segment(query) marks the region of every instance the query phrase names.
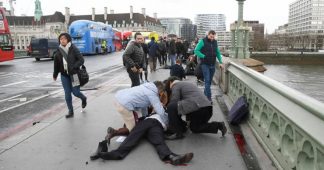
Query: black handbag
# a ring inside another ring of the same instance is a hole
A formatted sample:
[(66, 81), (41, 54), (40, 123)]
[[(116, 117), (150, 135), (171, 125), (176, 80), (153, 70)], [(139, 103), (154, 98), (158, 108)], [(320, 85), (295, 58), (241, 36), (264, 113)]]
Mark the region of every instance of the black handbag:
[[(88, 74), (85, 66), (83, 64), (77, 72), (78, 77), (80, 85), (80, 86), (84, 86), (87, 82), (88, 84), (89, 79), (89, 75)], [(62, 54), (65, 60), (67, 61), (67, 55), (63, 49), (59, 48), (58, 48), (59, 50)]]
[(80, 85), (81, 86), (83, 86), (88, 83), (89, 79), (89, 75), (88, 74), (85, 66), (83, 64), (78, 71), (77, 74), (79, 79)]

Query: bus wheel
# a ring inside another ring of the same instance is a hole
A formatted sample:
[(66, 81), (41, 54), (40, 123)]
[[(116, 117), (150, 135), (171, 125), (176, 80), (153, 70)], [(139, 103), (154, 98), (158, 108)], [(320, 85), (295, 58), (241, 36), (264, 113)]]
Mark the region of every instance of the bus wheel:
[(36, 61), (40, 61), (40, 58), (35, 58)]
[(109, 53), (112, 53), (112, 49), (113, 48), (109, 47)]

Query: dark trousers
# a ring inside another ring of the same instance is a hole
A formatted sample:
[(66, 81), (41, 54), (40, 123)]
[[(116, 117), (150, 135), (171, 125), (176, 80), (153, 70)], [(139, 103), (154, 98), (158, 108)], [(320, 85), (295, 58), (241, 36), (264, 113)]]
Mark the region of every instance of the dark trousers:
[(167, 57), (166, 53), (162, 53), (161, 55), (162, 65), (168, 64), (167, 63)]
[(131, 83), (131, 87), (138, 86), (140, 85), (140, 80), (139, 73), (136, 72), (135, 74), (131, 69), (132, 68), (128, 68), (127, 71), (131, 80), (132, 84)]
[(158, 120), (150, 118), (141, 121), (135, 126), (127, 137), (118, 148), (118, 149), (107, 152), (101, 153), (100, 156), (102, 159), (109, 160), (119, 160), (125, 158), (129, 153), (140, 141), (143, 137), (147, 137), (146, 138), (155, 148), (161, 160), (163, 160), (168, 156), (172, 154), (172, 153), (166, 144), (164, 139), (163, 128), (161, 124)]
[(186, 122), (182, 120), (181, 115), (178, 114), (177, 102), (173, 102), (168, 104), (166, 112), (168, 113), (169, 123), (169, 125), (168, 130), (174, 133), (180, 134), (184, 133), (187, 129), (186, 124)]
[(187, 115), (188, 119), (190, 122), (190, 130), (194, 133), (217, 133), (219, 129), (220, 129), (222, 125), (218, 122), (208, 122), (212, 116), (213, 112), (212, 110), (212, 106), (207, 106), (209, 107), (204, 107), (199, 109), (199, 110), (192, 112)]
[[(217, 133), (219, 128), (221, 128), (221, 124), (218, 122), (208, 122), (210, 119), (213, 113), (212, 112), (212, 108), (213, 107), (209, 106), (208, 107), (204, 107), (199, 109), (199, 110), (189, 113), (186, 115), (188, 120), (190, 121), (190, 127), (189, 125), (190, 130), (194, 133)], [(179, 114), (178, 113), (177, 107), (177, 103), (169, 103), (166, 112), (168, 113), (169, 121), (169, 130), (175, 133), (179, 134), (184, 132), (186, 127), (184, 126), (186, 125)]]

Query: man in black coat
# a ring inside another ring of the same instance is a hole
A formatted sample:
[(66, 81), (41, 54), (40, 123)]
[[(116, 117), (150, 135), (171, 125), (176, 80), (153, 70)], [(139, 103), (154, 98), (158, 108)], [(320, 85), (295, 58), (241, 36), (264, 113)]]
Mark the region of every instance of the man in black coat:
[(141, 33), (135, 33), (134, 37), (135, 39), (135, 41), (131, 41), (126, 48), (126, 49), (123, 55), (123, 60), (125, 61), (125, 65), (130, 78), (132, 83), (131, 87), (137, 86), (140, 85), (140, 79), (139, 74), (143, 71), (144, 61), (144, 53), (141, 43), (143, 43), (144, 39)]
[(184, 137), (182, 132), (186, 131), (186, 122), (185, 124), (181, 117), (184, 114), (189, 122), (189, 126), (190, 130), (194, 133), (217, 133), (219, 129), (224, 137), (225, 133), (226, 135), (227, 129), (224, 122), (215, 122), (217, 121), (208, 122), (212, 116), (213, 112), (211, 103), (208, 99), (203, 93), (195, 84), (188, 82), (180, 81), (175, 77), (169, 77), (166, 83), (166, 88), (169, 87), (171, 91), (171, 95), (169, 104), (168, 104), (166, 112), (168, 113), (169, 121), (169, 130), (175, 134), (166, 137), (169, 139), (180, 139)]

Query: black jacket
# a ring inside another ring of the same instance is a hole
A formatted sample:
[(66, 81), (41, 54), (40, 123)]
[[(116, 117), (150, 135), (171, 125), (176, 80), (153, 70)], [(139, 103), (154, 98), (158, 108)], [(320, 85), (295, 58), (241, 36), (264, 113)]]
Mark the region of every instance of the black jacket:
[[(82, 55), (76, 46), (72, 44), (69, 49), (67, 60), (68, 66), (68, 75), (72, 75), (77, 73), (80, 68), (84, 63), (84, 60)], [(59, 73), (67, 75), (67, 74), (64, 69), (63, 62), (63, 56), (60, 51), (61, 50), (57, 50), (54, 57), (54, 68), (53, 77), (56, 78), (57, 78), (58, 74)]]
[(123, 59), (125, 62), (127, 69), (129, 69), (135, 66), (136, 67), (139, 69), (139, 68), (143, 68), (144, 62), (144, 53), (143, 49), (141, 45), (136, 43), (133, 41), (131, 41), (127, 46), (123, 55)]
[(182, 66), (177, 64), (173, 64), (175, 65), (171, 66), (170, 72), (170, 76), (175, 76), (179, 78), (181, 81), (184, 77), (185, 79), (185, 72)]

